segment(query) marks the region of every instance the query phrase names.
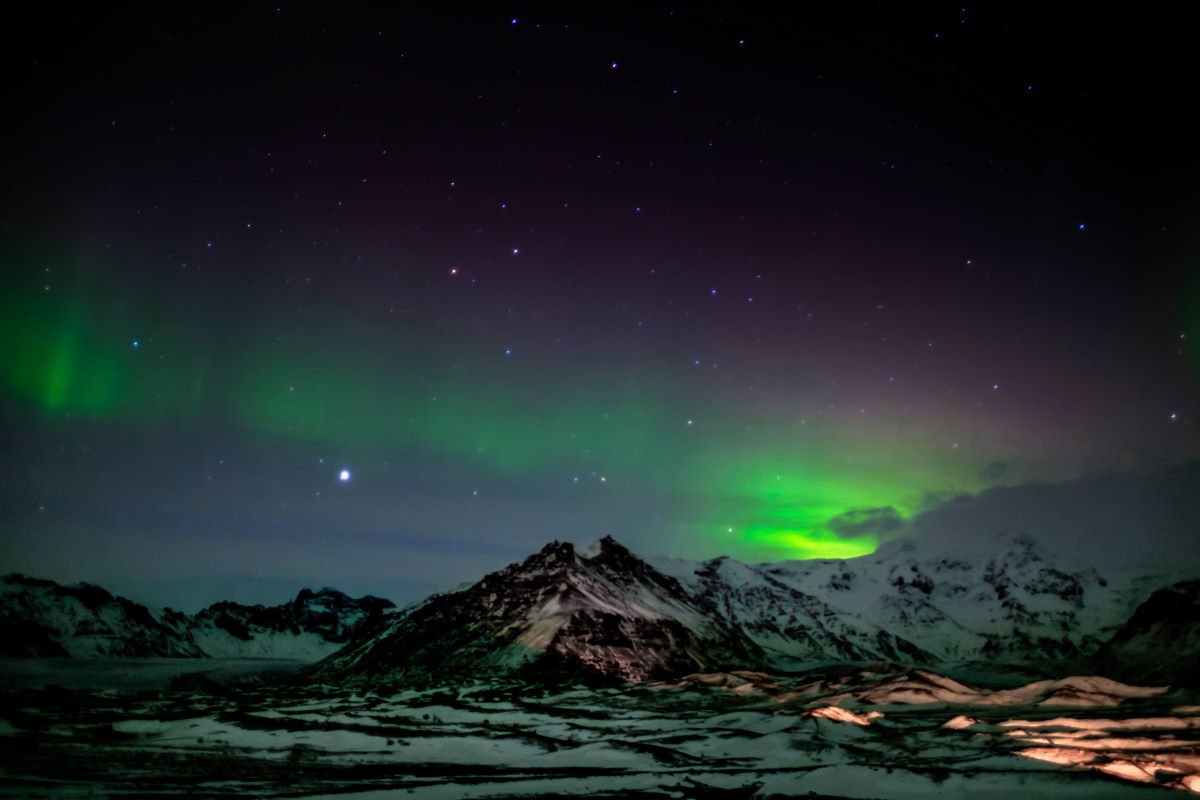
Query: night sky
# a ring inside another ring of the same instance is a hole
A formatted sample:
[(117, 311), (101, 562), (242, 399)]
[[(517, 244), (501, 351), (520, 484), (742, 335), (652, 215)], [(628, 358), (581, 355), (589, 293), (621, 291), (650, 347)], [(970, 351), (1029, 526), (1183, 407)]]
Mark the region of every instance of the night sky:
[[(730, 4), (546, 7), (487, 5), (406, 10), (160, 3), (138, 12), (72, 16), (61, 7), (3, 33), (5, 182), (0, 203), (0, 567), (62, 580), (90, 579), (144, 600), (187, 608), (225, 598), (278, 602), (308, 584), (410, 600), (479, 576), (556, 538), (584, 542), (609, 533), (639, 552), (753, 560), (864, 555), (965, 494), (1016, 499), (1032, 480), (1078, 487), (1136, 483), (1146, 504), (1156, 477), (1199, 457), (1200, 161), (1196, 154), (1194, 43), (1185, 20), (1105, 18), (1093, 7), (807, 7), (788, 14)], [(956, 525), (953, 536), (979, 536), (979, 519)], [(1166, 537), (1194, 550), (1194, 532)]]

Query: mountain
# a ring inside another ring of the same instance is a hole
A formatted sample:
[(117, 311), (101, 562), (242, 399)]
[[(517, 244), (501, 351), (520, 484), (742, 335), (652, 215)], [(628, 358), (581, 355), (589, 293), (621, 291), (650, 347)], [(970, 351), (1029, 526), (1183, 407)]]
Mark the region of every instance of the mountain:
[(1155, 592), (1137, 608), (1134, 614), (1100, 649), (1095, 659), (1100, 671), (1114, 676), (1200, 688), (1200, 579), (1180, 583)]
[(919, 540), (889, 542), (871, 555), (846, 560), (827, 559), (744, 565), (723, 558), (701, 563), (659, 558), (652, 562), (739, 624), (755, 642), (772, 654), (777, 668), (820, 659), (877, 658), (910, 663), (981, 660), (997, 660), (1020, 663), (1062, 662), (1094, 653), (1153, 590), (1179, 578), (1178, 574), (1132, 570), (1105, 575), (1063, 557), (1050, 555), (1025, 536), (1005, 536), (932, 551)]
[(708, 609), (675, 579), (660, 572), (607, 536), (590, 551), (579, 552), (569, 543), (553, 542), (526, 560), (489, 575), (467, 589), (438, 596), (320, 664), (315, 672), (319, 678), (342, 681), (434, 683), (461, 678), (490, 676), (499, 672), (580, 672), (638, 681), (763, 662), (765, 654), (735, 624)]
[(266, 657), (317, 660), (338, 650), (359, 634), (381, 623), (387, 612), (395, 607), (390, 601), (370, 596), (355, 599), (333, 589), (303, 590), (292, 601), (277, 606), (247, 605), (223, 601), (192, 615), (169, 609), (154, 610), (90, 584), (64, 585), (11, 573), (0, 580), (0, 656), (222, 657)]
[(387, 612), (395, 607), (391, 601), (369, 595), (356, 599), (336, 590), (324, 588), (316, 592), (303, 588), (291, 602), (275, 606), (247, 605), (230, 602), (220, 602), (206, 608), (189, 618), (187, 627), (200, 649), (211, 657), (267, 657), (317, 660), (332, 653), (352, 640), (359, 632), (373, 628), (381, 622)]
[(693, 566), (680, 567), (680, 561), (666, 565), (706, 613), (727, 619), (763, 650), (773, 668), (779, 669), (819, 660), (842, 661), (884, 660), (906, 662), (926, 662), (932, 656), (905, 638), (835, 607), (824, 599), (829, 593), (806, 592), (791, 583), (783, 572), (742, 564), (725, 556)]
[(317, 679), (339, 682), (426, 684), (534, 671), (587, 672), (633, 681), (668, 679), (691, 673), (738, 669), (796, 670), (819, 663), (876, 661), (915, 665), (981, 660), (1053, 668), (1091, 656), (1154, 588), (1168, 582), (1161, 574), (1132, 571), (1108, 577), (1047, 554), (1028, 538), (1004, 537), (951, 552), (924, 552), (919, 542), (898, 542), (857, 559), (796, 561), (748, 565), (724, 557), (698, 563), (667, 558), (643, 560), (607, 536), (591, 549), (582, 551), (556, 541), (526, 560), (489, 575), (470, 587), (434, 597), (314, 667)]
[(979, 661), (1057, 671), (1068, 665), (1096, 665), (1099, 672), (1128, 680), (1176, 681), (1197, 663), (1197, 580), (1152, 593), (1200, 571), (1131, 569), (1103, 574), (1068, 557), (1049, 554), (1028, 538), (1016, 536), (934, 548), (919, 540), (895, 541), (862, 558), (744, 564), (725, 557), (698, 562), (667, 558), (641, 559), (608, 536), (585, 551), (560, 541), (469, 586), (431, 597), (401, 611), (378, 597), (352, 598), (331, 589), (301, 591), (292, 601), (276, 606), (217, 603), (191, 616), (169, 609), (153, 610), (88, 584), (69, 587), (12, 574), (0, 581), (0, 655), (32, 655), (277, 657), (319, 661), (314, 674), (331, 681), (433, 684), (495, 674), (587, 674), (634, 681), (669, 679), (692, 673), (751, 669), (786, 673), (829, 662), (885, 662), (916, 666)]
[(84, 583), (67, 587), (51, 581), (10, 574), (0, 579), (0, 656), (149, 656), (200, 657), (204, 655), (180, 624), (185, 617), (169, 610), (157, 615), (144, 606), (110, 593), (99, 586)]

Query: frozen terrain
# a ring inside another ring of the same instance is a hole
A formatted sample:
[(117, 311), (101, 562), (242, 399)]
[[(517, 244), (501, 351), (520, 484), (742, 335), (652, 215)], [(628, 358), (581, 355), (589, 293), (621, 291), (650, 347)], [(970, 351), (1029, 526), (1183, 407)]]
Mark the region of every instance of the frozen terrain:
[(324, 685), (184, 677), (167, 689), (132, 691), (10, 688), (0, 696), (0, 794), (6, 796), (239, 797), (324, 796), (343, 798), (654, 797), (736, 798), (800, 796), (859, 798), (1008, 797), (1142, 798), (1200, 790), (1200, 706), (1191, 694), (1088, 677), (988, 687), (967, 680), (879, 665), (846, 666), (784, 678), (754, 672), (698, 674), (667, 683), (606, 687), (485, 683), (378, 694)]
[[(973, 552), (930, 554), (901, 543), (860, 559), (748, 565), (724, 559), (701, 562), (642, 560), (608, 537), (587, 550), (558, 542), (477, 582), (396, 611), (385, 601), (321, 590), (275, 608), (219, 603), (191, 616), (151, 611), (97, 588), (10, 577), (0, 607), (16, 658), (0, 660), (0, 796), (482, 798), (518, 797), (873, 798), (1150, 797), (1200, 791), (1200, 704), (1195, 667), (1200, 649), (1200, 581), (1171, 582), (1192, 573), (1106, 575), (1045, 554), (1026, 539), (1005, 539)], [(199, 658), (195, 655), (272, 655), (276, 658)], [(43, 649), (58, 658), (28, 658)]]

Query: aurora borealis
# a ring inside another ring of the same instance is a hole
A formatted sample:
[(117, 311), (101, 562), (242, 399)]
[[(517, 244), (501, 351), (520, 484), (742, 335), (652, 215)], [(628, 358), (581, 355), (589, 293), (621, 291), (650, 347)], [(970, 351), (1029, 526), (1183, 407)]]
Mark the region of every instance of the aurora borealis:
[(339, 10), (335, 16), (267, 3), (231, 16), (187, 6), (33, 24), (4, 54), (22, 113), (9, 129), (0, 250), (6, 284), (0, 297), (3, 562), (32, 573), (129, 585), (176, 605), (212, 600), (218, 585), (258, 600), (316, 581), (408, 600), (472, 577), (556, 538), (582, 541), (612, 534), (642, 552), (752, 560), (860, 555), (901, 534), (908, 519), (960, 494), (1110, 471), (1144, 471), (1195, 459), (1197, 240), (1193, 145), (1178, 97), (1188, 47), (1170, 36), (1128, 61), (1106, 57), (1116, 22), (958, 7), (776, 17), (728, 6), (644, 7), (603, 14), (480, 6), (442, 11)]

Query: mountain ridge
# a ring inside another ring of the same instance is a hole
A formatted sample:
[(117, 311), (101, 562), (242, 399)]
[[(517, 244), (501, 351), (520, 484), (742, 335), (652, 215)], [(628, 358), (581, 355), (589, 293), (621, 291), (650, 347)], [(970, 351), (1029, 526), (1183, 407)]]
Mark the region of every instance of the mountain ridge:
[(217, 602), (191, 615), (170, 608), (154, 609), (86, 582), (68, 586), (49, 580), (11, 573), (0, 578), (0, 655), (11, 657), (267, 657), (315, 660), (328, 655), (380, 620), (394, 605), (391, 601), (369, 595), (356, 599), (334, 589), (302, 589), (293, 600), (274, 606), (250, 605), (227, 601)]
[(1028, 537), (1008, 536), (950, 551), (904, 540), (862, 557), (746, 564), (725, 556), (700, 561), (638, 556), (610, 536), (584, 548), (560, 540), (477, 581), (398, 609), (389, 601), (369, 595), (356, 599), (332, 589), (302, 590), (291, 601), (271, 607), (219, 601), (192, 615), (167, 609), (153, 610), (87, 583), (71, 587), (13, 574), (0, 580), (0, 655), (30, 656), (276, 657), (309, 660), (315, 679), (364, 683), (438, 683), (500, 673), (536, 676), (574, 674), (642, 682), (675, 678), (690, 673), (752, 669), (788, 673), (826, 662), (872, 662), (922, 666), (986, 661), (1052, 671), (1080, 665), (1126, 679), (1169, 672), (1158, 655), (1195, 635), (1195, 580), (1181, 599), (1166, 589), (1200, 569), (1100, 571), (1047, 553)]
[(338, 679), (358, 676), (370, 680), (432, 682), (453, 675), (468, 677), (499, 669), (511, 671), (538, 669), (538, 662), (559, 661), (558, 668), (576, 667), (629, 680), (646, 680), (682, 670), (697, 671), (760, 658), (756, 647), (723, 620), (708, 618), (676, 580), (659, 572), (608, 536), (593, 555), (580, 555), (571, 543), (554, 541), (524, 560), (489, 574), (467, 590), (434, 596), (430, 601), (389, 625), (372, 637), (340, 652), (318, 665), (317, 676)]
[(745, 564), (724, 556), (700, 562), (636, 556), (609, 536), (583, 550), (556, 540), (531, 556), (488, 575), (469, 588), (433, 597), (427, 604), (317, 665), (314, 676), (321, 680), (379, 683), (426, 683), (509, 671), (591, 672), (625, 680), (645, 681), (729, 668), (789, 671), (824, 662), (874, 661), (916, 665), (980, 660), (1049, 667), (1085, 662), (1125, 622), (1162, 576), (1136, 573), (1108, 578), (1091, 568), (1056, 564), (1028, 536), (1002, 538), (993, 552), (927, 553), (911, 542), (860, 558)]

